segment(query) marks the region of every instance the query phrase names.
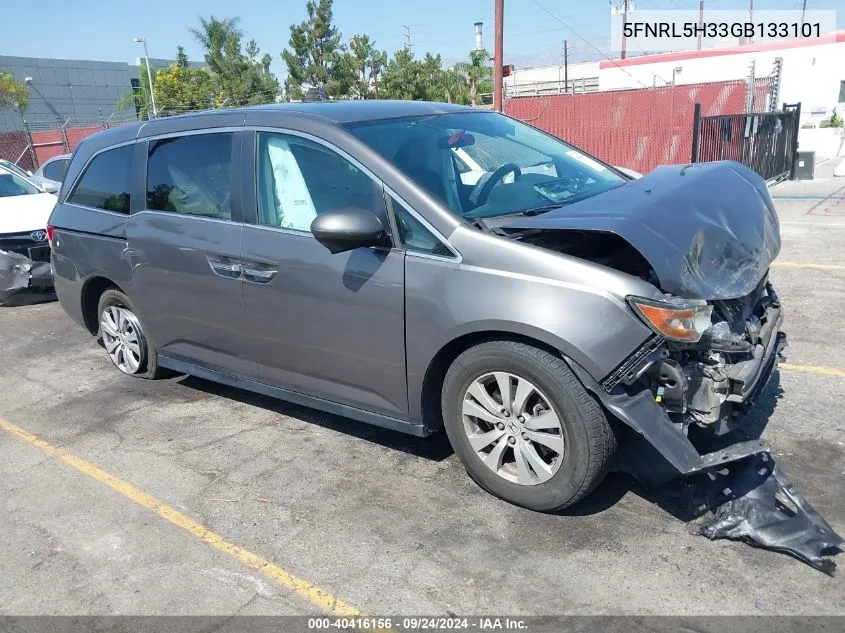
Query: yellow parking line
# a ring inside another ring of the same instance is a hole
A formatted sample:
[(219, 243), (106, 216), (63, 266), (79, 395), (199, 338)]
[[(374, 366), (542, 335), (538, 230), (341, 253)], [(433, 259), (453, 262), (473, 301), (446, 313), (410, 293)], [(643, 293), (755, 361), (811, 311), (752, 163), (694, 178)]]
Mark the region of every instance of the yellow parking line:
[(807, 373), (811, 373), (835, 377), (845, 377), (845, 371), (838, 369), (820, 366), (805, 365), (801, 365), (785, 363), (779, 363), (778, 367), (783, 370)]
[(228, 541), (204, 526), (132, 485), (100, 469), (83, 459), (58, 448), (0, 417), (0, 429), (37, 448), (49, 456), (56, 458), (86, 475), (108, 486), (140, 506), (152, 511), (172, 524), (186, 531), (219, 551), (228, 555), (247, 567), (264, 574), (286, 589), (307, 600), (328, 614), (340, 616), (356, 616), (361, 614), (358, 610), (308, 581), (298, 577), (268, 560)]
[(828, 270), (845, 270), (845, 265), (827, 264), (800, 263), (796, 262), (787, 262), (789, 261), (780, 262), (776, 261), (771, 264), (772, 267), (792, 268), (803, 269)]

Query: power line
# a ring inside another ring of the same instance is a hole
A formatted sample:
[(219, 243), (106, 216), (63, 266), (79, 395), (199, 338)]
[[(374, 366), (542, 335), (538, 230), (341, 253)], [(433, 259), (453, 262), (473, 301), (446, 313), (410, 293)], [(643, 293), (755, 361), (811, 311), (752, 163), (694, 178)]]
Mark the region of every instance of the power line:
[(599, 53), (603, 57), (608, 61), (612, 62), (615, 66), (621, 70), (632, 79), (645, 88), (649, 87), (633, 75), (615, 61), (609, 57), (602, 51), (582, 36), (565, 22), (553, 13), (544, 7), (536, 0), (532, 0), (533, 3), (569, 30), (577, 37)]

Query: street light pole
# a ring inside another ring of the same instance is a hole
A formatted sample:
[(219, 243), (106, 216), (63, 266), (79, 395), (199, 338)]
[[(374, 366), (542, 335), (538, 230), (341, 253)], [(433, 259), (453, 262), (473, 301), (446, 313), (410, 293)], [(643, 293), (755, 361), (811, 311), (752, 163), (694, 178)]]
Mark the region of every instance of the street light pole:
[(151, 103), (152, 107), (152, 112), (151, 116), (148, 109), (148, 119), (157, 118), (157, 112), (154, 95), (153, 83), (151, 75), (147, 45), (145, 38), (135, 37), (134, 40), (135, 43), (142, 43), (144, 48), (146, 70), (147, 72)]

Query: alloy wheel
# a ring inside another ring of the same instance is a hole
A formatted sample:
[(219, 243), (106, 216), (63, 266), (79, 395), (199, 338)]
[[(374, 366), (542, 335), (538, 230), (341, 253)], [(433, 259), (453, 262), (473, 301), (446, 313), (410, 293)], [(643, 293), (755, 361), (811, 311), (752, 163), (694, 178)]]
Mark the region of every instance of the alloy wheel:
[(534, 384), (522, 377), (508, 372), (489, 372), (474, 380), (467, 389), (461, 402), (463, 426), (472, 448), (487, 467), (506, 480), (522, 485), (536, 485), (549, 480), (558, 470), (563, 462), (565, 443), (562, 424), (549, 399)]
[(120, 371), (130, 375), (138, 373), (145, 359), (145, 346), (140, 324), (136, 316), (127, 308), (115, 305), (110, 305), (105, 308), (101, 314), (100, 325), (104, 346), (112, 361)]

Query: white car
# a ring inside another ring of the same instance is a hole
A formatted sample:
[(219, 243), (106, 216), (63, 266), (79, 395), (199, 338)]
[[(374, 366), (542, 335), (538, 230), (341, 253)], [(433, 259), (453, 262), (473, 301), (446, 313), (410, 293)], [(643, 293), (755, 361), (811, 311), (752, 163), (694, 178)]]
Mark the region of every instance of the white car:
[(46, 229), (49, 217), (57, 199), (55, 195), (43, 192), (31, 181), (0, 166), (0, 304), (12, 293), (28, 288), (45, 289), (52, 287), (52, 277), (50, 261), (50, 247)]
[(43, 191), (53, 193), (58, 193), (68, 167), (72, 154), (68, 153), (50, 158), (35, 171), (30, 180)]

